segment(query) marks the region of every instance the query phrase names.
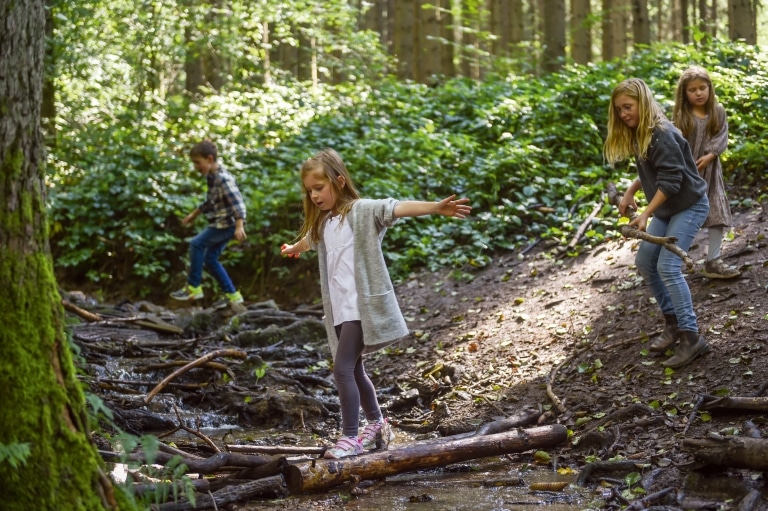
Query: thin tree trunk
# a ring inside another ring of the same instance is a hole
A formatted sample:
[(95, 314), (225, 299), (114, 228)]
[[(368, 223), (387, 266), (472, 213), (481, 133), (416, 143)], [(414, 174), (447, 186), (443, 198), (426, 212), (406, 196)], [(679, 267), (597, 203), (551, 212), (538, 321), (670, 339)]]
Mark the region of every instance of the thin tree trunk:
[(418, 37), (418, 41), (419, 57), (416, 64), (417, 78), (419, 82), (426, 83), (435, 75), (440, 74), (442, 63), (442, 44), (439, 40), (441, 27), (440, 26), (438, 10), (439, 6), (439, 0), (418, 0), (419, 27), (417, 31)]
[(415, 6), (417, 0), (396, 0), (395, 13), (394, 36), (393, 40), (394, 46), (394, 54), (398, 60), (398, 77), (402, 79), (415, 79), (415, 74), (414, 64), (416, 54), (414, 44), (415, 30), (416, 32), (415, 15), (416, 15)]
[(752, 0), (728, 0), (729, 18), (729, 38), (734, 41), (741, 40), (748, 44), (756, 45), (755, 16), (755, 12), (753, 7)]
[(566, 7), (565, 0), (543, 0), (544, 8), (542, 14), (544, 30), (544, 50), (543, 67), (546, 72), (555, 72), (561, 69), (565, 59), (566, 31), (565, 25), (566, 21)]
[(690, 27), (689, 14), (689, 4), (688, 0), (680, 0), (680, 22), (681, 28), (682, 40), (684, 44), (690, 44), (690, 32), (689, 25)]
[(632, 0), (632, 8), (633, 18), (632, 22), (633, 32), (633, 44), (651, 45), (650, 26), (650, 22), (648, 12), (647, 0)]
[(586, 64), (592, 61), (591, 51), (592, 43), (590, 13), (591, 15), (591, 4), (590, 0), (571, 0), (571, 56), (574, 61), (579, 64)]
[(0, 242), (2, 253), (0, 260), (0, 316), (3, 326), (0, 332), (0, 397), (5, 413), (0, 414), (0, 445), (27, 444), (31, 454), (16, 468), (4, 463), (0, 475), (3, 510), (8, 511), (26, 511), (34, 509), (79, 510), (100, 510), (114, 501), (111, 486), (101, 470), (96, 450), (89, 440), (84, 398), (64, 331), (64, 314), (54, 275), (48, 239), (44, 183), (44, 148), (41, 127), (41, 111), (45, 46), (45, 6), (43, 0), (16, 0), (0, 2), (0, 76), (5, 77), (0, 82)]

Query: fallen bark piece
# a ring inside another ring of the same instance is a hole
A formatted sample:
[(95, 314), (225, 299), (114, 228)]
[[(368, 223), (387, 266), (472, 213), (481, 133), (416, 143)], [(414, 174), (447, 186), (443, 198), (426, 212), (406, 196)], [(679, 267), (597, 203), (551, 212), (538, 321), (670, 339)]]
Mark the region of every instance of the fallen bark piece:
[(639, 470), (641, 466), (647, 463), (644, 461), (620, 460), (618, 461), (602, 461), (588, 464), (581, 470), (577, 479), (576, 484), (580, 486), (584, 486), (592, 479), (596, 480), (607, 475), (618, 478), (620, 473), (622, 478), (627, 473)]
[(768, 397), (731, 397), (727, 396), (723, 397), (708, 396), (704, 396), (704, 401), (700, 407), (701, 410), (710, 410), (718, 408), (746, 410), (768, 411)]
[(759, 509), (762, 501), (762, 497), (761, 492), (753, 488), (739, 503), (737, 511), (754, 511)]
[(768, 470), (768, 440), (748, 437), (728, 437), (715, 434), (711, 434), (705, 439), (683, 439), (683, 448), (693, 454), (697, 460), (709, 465), (724, 466), (735, 468), (742, 468), (763, 471)]
[(647, 509), (654, 503), (663, 499), (668, 495), (676, 490), (674, 487), (670, 487), (663, 490), (646, 496), (633, 502), (625, 508), (625, 511), (639, 511)]
[(466, 438), (447, 443), (433, 444), (411, 444), (395, 449), (335, 460), (320, 459), (289, 466), (286, 470), (285, 477), (289, 490), (293, 494), (321, 491), (344, 483), (355, 476), (365, 479), (378, 479), (403, 472), (442, 466), (466, 460), (548, 447), (560, 444), (567, 439), (567, 428), (562, 425), (557, 424), (527, 429), (516, 430), (497, 434)]

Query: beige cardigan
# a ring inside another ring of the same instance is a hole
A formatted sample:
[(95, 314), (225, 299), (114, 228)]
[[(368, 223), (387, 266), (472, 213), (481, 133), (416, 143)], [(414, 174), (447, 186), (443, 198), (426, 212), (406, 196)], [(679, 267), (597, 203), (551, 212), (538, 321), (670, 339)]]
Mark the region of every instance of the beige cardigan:
[[(390, 198), (380, 200), (360, 199), (355, 202), (344, 220), (349, 222), (354, 234), (354, 247), (355, 257), (354, 270), (364, 342), (364, 353), (372, 352), (387, 346), (408, 335), (409, 331), (399, 306), (397, 299), (386, 265), (381, 246), (386, 229), (395, 223), (394, 209), (399, 201)], [(327, 251), (322, 238), (317, 245), (322, 300), (325, 314), (324, 320), (331, 352), (335, 360), (338, 345), (329, 290), (327, 266)]]

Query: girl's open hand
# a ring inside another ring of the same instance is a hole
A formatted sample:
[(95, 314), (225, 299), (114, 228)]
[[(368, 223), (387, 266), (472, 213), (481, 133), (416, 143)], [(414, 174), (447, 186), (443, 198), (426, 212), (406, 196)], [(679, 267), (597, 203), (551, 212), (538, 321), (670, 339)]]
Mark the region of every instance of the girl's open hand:
[(454, 217), (462, 219), (466, 217), (471, 211), (472, 207), (468, 205), (469, 198), (455, 199), (456, 195), (455, 194), (442, 200), (437, 203), (437, 213), (446, 216)]

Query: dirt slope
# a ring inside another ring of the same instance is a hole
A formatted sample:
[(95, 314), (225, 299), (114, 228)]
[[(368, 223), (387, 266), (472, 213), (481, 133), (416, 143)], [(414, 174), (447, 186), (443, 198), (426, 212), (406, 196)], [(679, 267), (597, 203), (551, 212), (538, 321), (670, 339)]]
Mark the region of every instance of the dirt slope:
[[(481, 422), (501, 418), (526, 407), (539, 410), (541, 423), (559, 422), (571, 428), (579, 442), (588, 430), (600, 431), (601, 419), (634, 404), (650, 406), (653, 412), (644, 415), (651, 425), (638, 430), (624, 427), (593, 445), (568, 446), (561, 450), (561, 463), (580, 469), (589, 455), (604, 459), (616, 456), (650, 460), (657, 467), (682, 467), (693, 459), (681, 446), (682, 438), (704, 437), (708, 432), (743, 433), (742, 421), (753, 419), (764, 438), (768, 435), (768, 426), (758, 412), (691, 414), (700, 395), (730, 392), (730, 396), (752, 396), (768, 381), (768, 229), (768, 204), (734, 212), (734, 239), (723, 244), (724, 260), (742, 269), (742, 277), (731, 280), (710, 280), (700, 275), (707, 244), (707, 230), (700, 232), (690, 254), (698, 265), (688, 277), (700, 326), (713, 349), (707, 356), (678, 371), (665, 371), (659, 363), (666, 357), (647, 353), (648, 340), (661, 331), (664, 320), (633, 265), (637, 241), (616, 239), (576, 258), (554, 259), (546, 249), (532, 252), (523, 259), (503, 258), (479, 272), (471, 282), (458, 283), (445, 273), (416, 276), (397, 289), (407, 318), (417, 336), (365, 361), (378, 388), (431, 387), (432, 393), (431, 412), (399, 410), (390, 413), (402, 427), (418, 431), (418, 424), (430, 423), (444, 434), (466, 431)], [(550, 382), (553, 396), (563, 404), (560, 412), (545, 388), (555, 367), (555, 380)]]

